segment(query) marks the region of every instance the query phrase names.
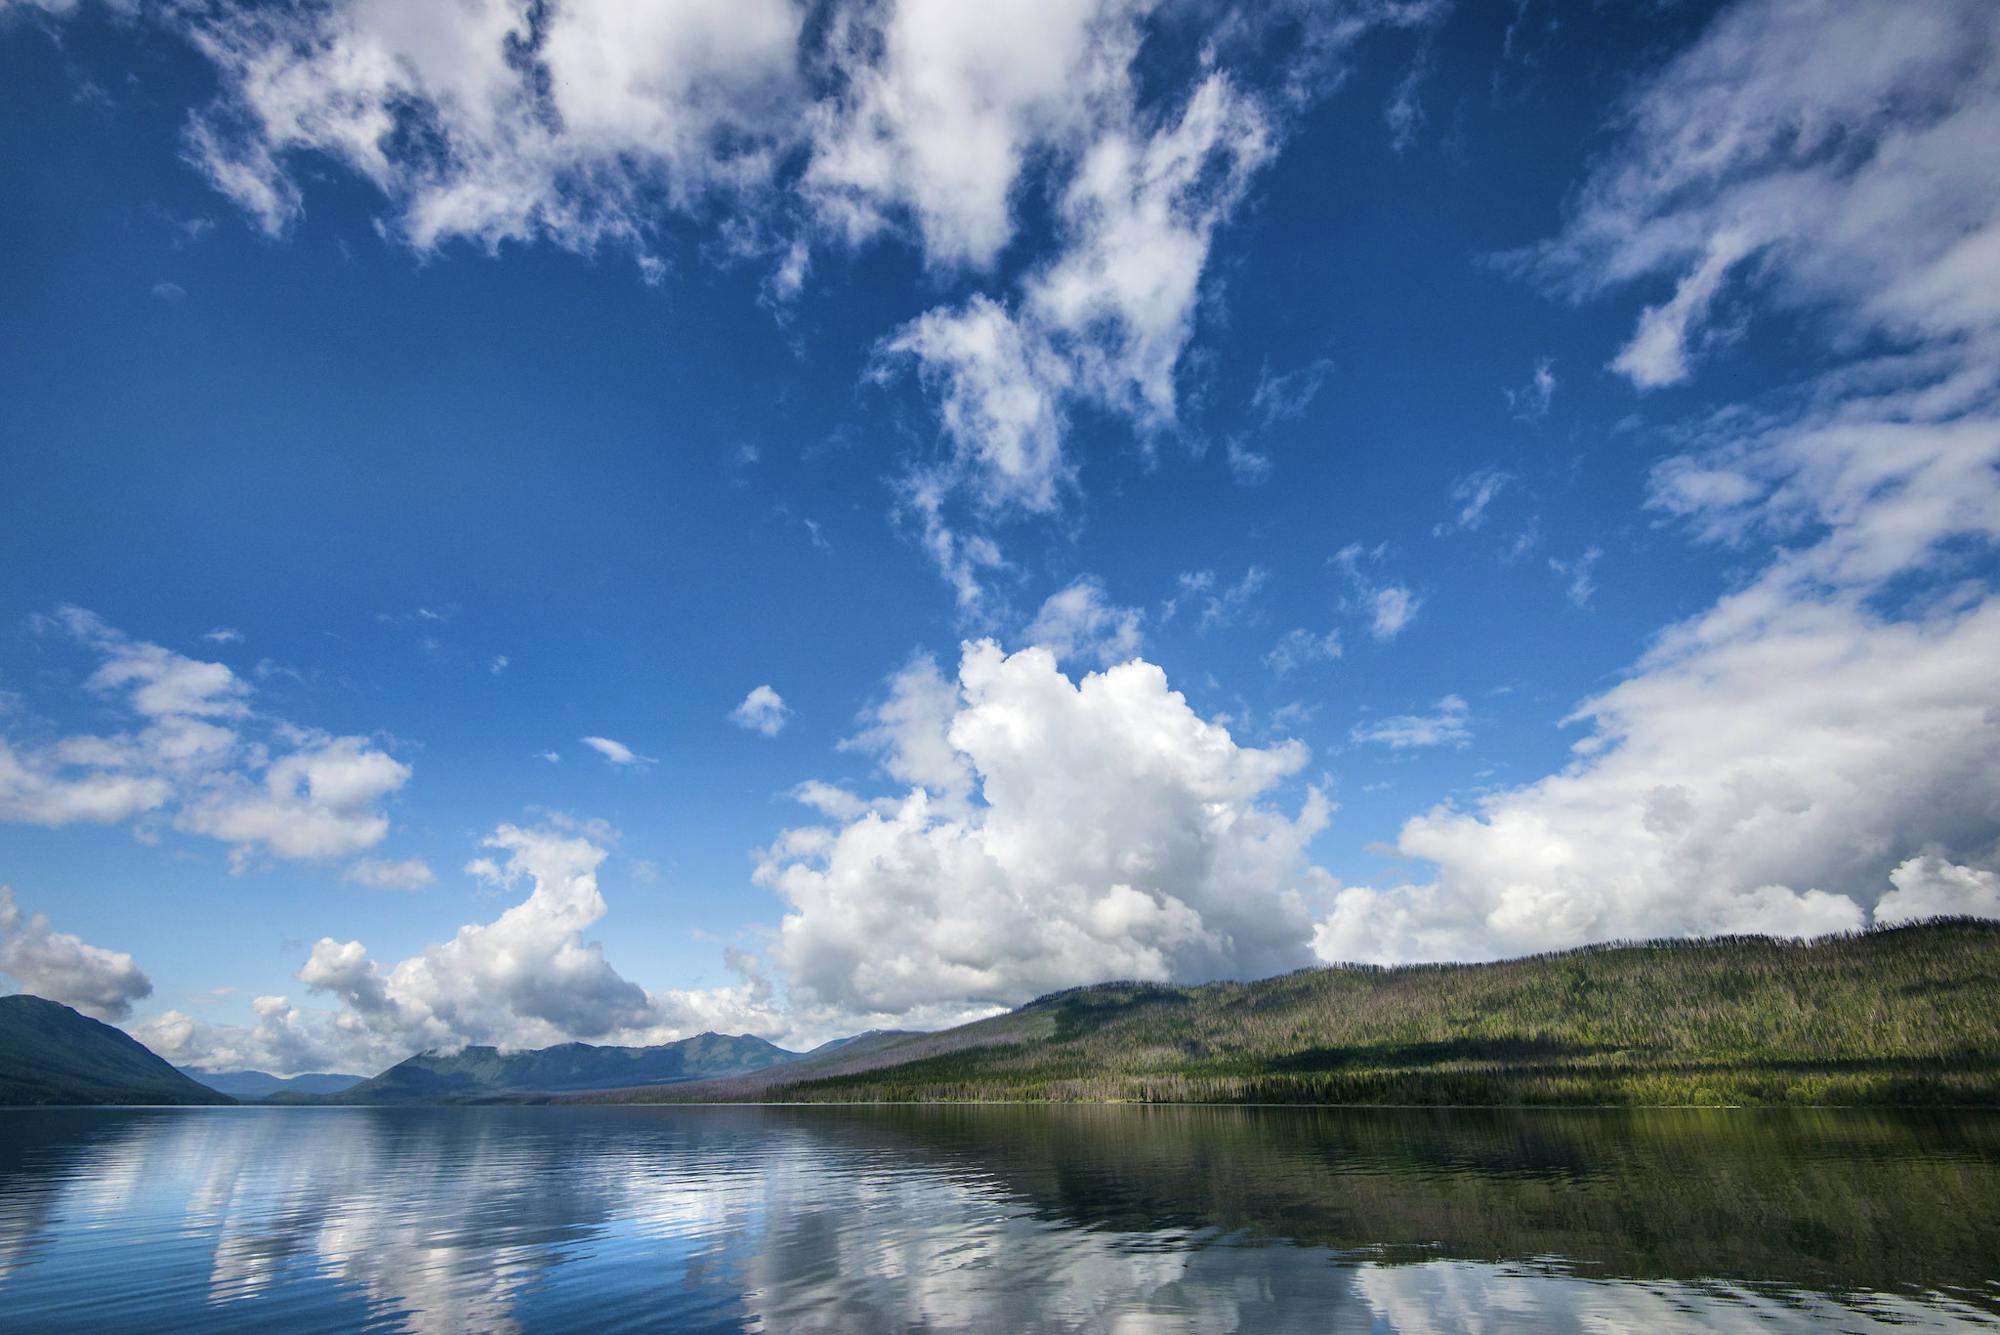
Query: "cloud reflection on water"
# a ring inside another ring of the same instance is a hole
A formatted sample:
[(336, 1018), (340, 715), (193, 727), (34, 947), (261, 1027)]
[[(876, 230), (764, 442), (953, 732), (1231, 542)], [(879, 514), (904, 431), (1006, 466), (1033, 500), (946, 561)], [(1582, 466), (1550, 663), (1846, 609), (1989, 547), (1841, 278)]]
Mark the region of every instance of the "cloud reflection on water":
[[(1803, 1329), (1834, 1317), (1848, 1330), (1990, 1322), (2000, 1299), (1992, 1279), (1945, 1255), (1981, 1307), (1922, 1292), (1857, 1293), (1796, 1204), (1802, 1192), (1842, 1203), (1861, 1185), (1885, 1212), (1927, 1192), (1922, 1163), (1980, 1195), (2000, 1184), (1989, 1132), (1897, 1149), (1878, 1119), (1849, 1125), (1874, 1154), (1808, 1155), (1809, 1168), (1767, 1173), (1772, 1195), (1789, 1199), (1797, 1247), (1757, 1257), (1766, 1279), (1673, 1274), (1721, 1254), (1657, 1249), (1648, 1264), (1629, 1238), (1602, 1237), (1594, 1255), (1563, 1261), (1516, 1251), (1554, 1235), (1589, 1242), (1594, 1198), (1623, 1199), (1659, 1163), (1617, 1141), (1643, 1140), (1643, 1127), (1602, 1124), (1604, 1166), (1578, 1167), (1572, 1143), (1537, 1167), (1519, 1153), (1520, 1125), (1462, 1119), (1451, 1164), (1403, 1120), (1148, 1115), (1144, 1112), (497, 1108), (0, 1113), (0, 1300), (25, 1330), (42, 1325), (350, 1327), (363, 1320), (419, 1333), (664, 1323), (681, 1329), (1200, 1330), (1287, 1332), (1359, 1326), (1393, 1330)], [(1771, 1226), (1756, 1210), (1719, 1199), (1716, 1227)], [(1965, 1256), (1991, 1255), (1993, 1218), (1974, 1209)], [(1531, 1232), (1566, 1194), (1580, 1199), (1559, 1235)], [(1636, 1205), (1655, 1226), (1674, 1226), (1672, 1199)], [(1545, 1140), (1569, 1124), (1527, 1122)], [(1741, 1175), (1740, 1150), (1714, 1170)]]

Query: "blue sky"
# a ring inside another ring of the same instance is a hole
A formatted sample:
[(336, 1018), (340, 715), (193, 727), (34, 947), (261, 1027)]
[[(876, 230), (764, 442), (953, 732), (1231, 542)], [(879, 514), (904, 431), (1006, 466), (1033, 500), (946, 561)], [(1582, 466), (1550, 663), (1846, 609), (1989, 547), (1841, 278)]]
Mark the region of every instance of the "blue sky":
[(1855, 5), (1830, 24), (1799, 4), (1229, 7), (1204, 3), (573, 6), (193, 5), (0, 3), (0, 451), (0, 884), (0, 973), (116, 1020), (178, 1060), (279, 1069), (380, 1064), (428, 1044), (647, 1041), (715, 1027), (806, 1042), (871, 1025), (938, 1025), (1104, 976), (1235, 977), (1336, 959), (1482, 958), (1618, 937), (1748, 930), (1807, 934), (1942, 912), (2000, 913), (1994, 383), (2000, 334), (1996, 24), (1986, 5)]

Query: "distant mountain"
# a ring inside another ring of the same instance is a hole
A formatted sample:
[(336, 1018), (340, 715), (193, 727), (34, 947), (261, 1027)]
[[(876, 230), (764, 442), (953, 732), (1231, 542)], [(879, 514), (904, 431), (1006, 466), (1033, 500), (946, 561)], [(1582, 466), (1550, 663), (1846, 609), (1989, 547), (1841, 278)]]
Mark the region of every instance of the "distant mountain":
[(1493, 963), (1318, 967), (1256, 982), (1183, 986), (1137, 982), (1109, 983), (1049, 994), (1008, 1013), (936, 1033), (868, 1034), (755, 1074), (568, 1096), (564, 1102), (811, 1101), (1091, 1101), (1349, 1104), (2000, 1104), (2000, 921), (1945, 919), (1804, 941), (1755, 937), (1666, 940), (1592, 947)]
[(312, 1097), (289, 1091), (275, 1095), (270, 1101), (354, 1104), (395, 1104), (474, 1100), (526, 1094), (586, 1091), (658, 1085), (748, 1073), (794, 1061), (799, 1055), (749, 1035), (730, 1036), (706, 1033), (679, 1042), (649, 1047), (616, 1047), (571, 1043), (538, 1050), (504, 1052), (489, 1046), (471, 1046), (454, 1053), (423, 1052), (374, 1077), (336, 1094)]
[(332, 1073), (306, 1073), (291, 1077), (279, 1077), (260, 1071), (208, 1071), (191, 1067), (175, 1067), (184, 1075), (208, 1087), (240, 1100), (252, 1101), (265, 1099), (275, 1094), (290, 1093), (314, 1096), (338, 1093), (361, 1083), (368, 1078), (360, 1075)]
[(188, 1078), (123, 1031), (85, 1016), (67, 1006), (30, 994), (0, 997), (0, 1105), (157, 1104), (230, 1104), (233, 1098)]

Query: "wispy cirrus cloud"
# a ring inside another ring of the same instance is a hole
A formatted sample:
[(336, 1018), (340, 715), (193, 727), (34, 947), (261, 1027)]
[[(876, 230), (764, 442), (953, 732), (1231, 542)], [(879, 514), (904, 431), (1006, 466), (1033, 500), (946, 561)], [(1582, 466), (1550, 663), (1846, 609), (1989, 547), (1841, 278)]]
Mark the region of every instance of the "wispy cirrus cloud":
[(602, 736), (584, 736), (578, 741), (600, 755), (615, 767), (642, 767), (657, 763), (656, 758), (642, 755), (620, 741)]

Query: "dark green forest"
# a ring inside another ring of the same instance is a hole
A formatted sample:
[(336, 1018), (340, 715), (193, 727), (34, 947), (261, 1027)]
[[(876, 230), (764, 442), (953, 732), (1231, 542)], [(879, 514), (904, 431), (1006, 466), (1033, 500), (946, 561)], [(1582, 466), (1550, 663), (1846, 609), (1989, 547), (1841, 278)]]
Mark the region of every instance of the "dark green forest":
[(1953, 919), (1804, 941), (1749, 937), (1619, 943), (1494, 963), (1314, 968), (1263, 981), (1185, 986), (1117, 982), (1051, 994), (1007, 1014), (937, 1035), (896, 1035), (846, 1059), (776, 1067), (755, 1081), (717, 1081), (592, 1096), (617, 1101), (994, 1101), (1618, 1106), (2000, 1104), (2000, 922)]

